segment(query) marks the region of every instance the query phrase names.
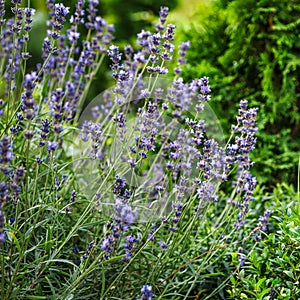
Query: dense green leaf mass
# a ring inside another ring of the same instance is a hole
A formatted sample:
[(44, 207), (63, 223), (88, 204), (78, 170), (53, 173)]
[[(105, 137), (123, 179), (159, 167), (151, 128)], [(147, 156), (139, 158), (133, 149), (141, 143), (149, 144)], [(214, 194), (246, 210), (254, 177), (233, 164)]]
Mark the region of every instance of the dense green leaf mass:
[(227, 291), (228, 299), (299, 299), (300, 293), (299, 283), (300, 273), (299, 269), (300, 263), (299, 251), (300, 243), (300, 237), (299, 228), (300, 224), (299, 211), (299, 202), (295, 201), (291, 201), (291, 199), (296, 199), (296, 195), (291, 188), (284, 185), (278, 186), (274, 190), (268, 200), (268, 205), (274, 204), (274, 214), (272, 218), (269, 231), (261, 242), (246, 255), (246, 261), (244, 266), (238, 270), (235, 276), (231, 276), (231, 281)]
[(184, 71), (184, 77), (189, 80), (195, 76), (209, 76), (212, 86), (215, 109), (221, 119), (226, 133), (232, 121), (228, 117), (232, 112), (238, 100), (245, 98), (250, 102), (251, 106), (259, 106), (259, 117), (258, 122), (259, 130), (257, 150), (254, 154), (256, 163), (255, 168), (258, 179), (262, 182), (272, 185), (279, 180), (287, 180), (292, 183), (296, 183), (296, 168), (299, 155), (300, 129), (300, 116), (299, 112), (300, 102), (299, 94), (300, 90), (300, 22), (299, 18), (300, 6), (299, 1), (255, 0), (221, 0), (212, 2), (212, 6), (208, 14), (190, 29), (186, 34), (187, 38), (191, 40), (191, 49), (187, 56), (188, 64)]

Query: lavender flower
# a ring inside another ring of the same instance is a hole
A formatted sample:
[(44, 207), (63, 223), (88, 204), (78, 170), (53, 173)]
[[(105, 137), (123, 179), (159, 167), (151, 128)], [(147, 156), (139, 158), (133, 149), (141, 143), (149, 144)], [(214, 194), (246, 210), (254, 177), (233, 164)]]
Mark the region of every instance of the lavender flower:
[(245, 265), (246, 257), (243, 253), (243, 249), (244, 248), (240, 247), (238, 249), (238, 257), (240, 261), (240, 262), (239, 266), (242, 267)]
[(35, 82), (37, 78), (37, 73), (35, 72), (31, 72), (30, 74), (26, 74), (24, 78), (24, 84), (23, 82), (24, 90), (24, 91), (21, 96), (22, 103), (22, 107), (21, 107), (23, 114), (23, 115), (26, 119), (31, 120), (34, 118), (35, 114), (35, 101), (33, 97), (33, 91), (35, 87), (36, 83)]
[(25, 174), (25, 170), (24, 167), (21, 166), (17, 168), (14, 175), (14, 180), (16, 183), (20, 183), (23, 179)]
[(76, 10), (74, 14), (74, 15), (71, 16), (70, 21), (73, 24), (83, 24), (84, 22), (84, 14), (85, 16), (84, 7), (84, 0), (78, 0), (76, 6)]
[(107, 237), (102, 240), (100, 248), (105, 251), (104, 258), (104, 259), (108, 259), (109, 256), (113, 251), (115, 244), (115, 239), (111, 236), (113, 235), (107, 235)]
[(106, 22), (102, 17), (98, 16), (95, 19), (94, 26), (95, 24), (95, 29), (98, 34), (101, 33), (103, 33), (107, 27), (107, 23)]
[[(78, 81), (75, 78), (75, 82), (69, 81), (66, 82), (66, 97), (67, 101), (66, 101), (64, 106), (64, 110), (66, 114), (65, 118), (68, 120), (72, 120), (76, 112), (77, 105), (83, 92), (84, 87), (83, 83)], [(78, 77), (73, 75), (75, 75), (76, 74), (72, 74), (71, 77), (76, 78)]]
[[(172, 113), (174, 117), (180, 116), (180, 115), (183, 110), (188, 111), (192, 102), (192, 101), (197, 95), (199, 87), (198, 84), (195, 84), (195, 81), (190, 84), (185, 84), (182, 78), (180, 78), (173, 81), (172, 86), (168, 90), (166, 97), (169, 102), (176, 108)], [(197, 82), (201, 81), (198, 78)]]
[(10, 185), (10, 187), (14, 195), (14, 196), (16, 202), (19, 195), (20, 195), (21, 191), (22, 190), (20, 185), (25, 175), (25, 171), (24, 167), (21, 166), (17, 168), (14, 174), (14, 176), (13, 180)]
[(8, 19), (10, 20), (7, 20), (4, 28), (2, 28), (1, 45), (1, 53), (3, 58), (8, 58), (12, 52), (12, 51), (14, 48), (13, 40), (12, 36), (13, 36), (12, 28), (14, 21), (13, 19)]
[(200, 183), (200, 186), (197, 190), (198, 198), (202, 201), (199, 203), (207, 203), (205, 202), (210, 201), (214, 202), (218, 201), (218, 195), (216, 195), (215, 188), (214, 184), (208, 181), (204, 181)]
[(173, 203), (172, 206), (174, 213), (174, 217), (172, 219), (173, 227), (170, 229), (172, 233), (173, 232), (177, 229), (176, 228), (178, 223), (180, 219), (181, 213), (182, 215), (183, 204), (179, 202), (180, 203)]
[(108, 248), (110, 244), (110, 240), (108, 238), (104, 238), (102, 241), (101, 246), (102, 249), (104, 250), (108, 249)]
[(6, 66), (7, 71), (4, 73), (4, 77), (6, 80), (6, 95), (7, 95), (16, 89), (16, 84), (15, 79), (16, 75), (20, 69), (22, 57), (22, 49), (28, 38), (27, 36), (21, 36), (20, 33), (22, 28), (23, 18), (23, 9), (17, 7), (11, 8), (16, 18), (11, 19), (6, 22), (6, 28), (4, 27), (2, 31), (1, 40), (1, 52), (3, 58), (8, 59)]
[(128, 235), (130, 236), (126, 236), (126, 242), (124, 247), (124, 251), (126, 255), (125, 258), (122, 259), (123, 262), (128, 262), (132, 255), (132, 250), (134, 246), (135, 243), (138, 242), (138, 238), (132, 235)]
[(113, 63), (113, 66), (112, 64), (111, 68), (113, 71), (114, 72), (113, 75), (114, 78), (117, 79), (116, 76), (118, 70), (120, 69), (119, 64), (121, 60), (121, 54), (119, 52), (119, 48), (116, 46), (112, 45), (109, 47), (108, 54), (108, 55)]
[(153, 296), (152, 287), (151, 285), (143, 285), (143, 287), (141, 289), (142, 297), (139, 299), (144, 300), (151, 300)]
[(2, 209), (6, 201), (7, 202), (10, 198), (10, 197), (8, 189), (8, 185), (5, 183), (1, 181), (0, 184), (0, 209)]
[[(60, 24), (64, 23), (65, 22), (65, 18), (66, 16), (69, 12), (69, 7), (65, 7), (64, 4), (60, 3), (59, 4), (55, 4), (55, 18), (57, 23)], [(60, 30), (63, 28), (59, 26), (57, 29)]]
[(63, 129), (62, 126), (62, 121), (64, 112), (63, 99), (65, 93), (64, 92), (60, 87), (53, 92), (52, 93), (51, 100), (49, 104), (50, 109), (51, 108), (53, 119), (54, 117), (54, 131), (57, 133), (61, 133)]
[(61, 178), (58, 176), (54, 176), (54, 190), (57, 191), (61, 189), (65, 184), (67, 181), (67, 175), (62, 175)]
[(51, 43), (48, 37), (45, 37), (42, 47), (42, 57), (43, 59), (47, 59), (49, 54), (52, 52), (52, 48)]
[(164, 25), (168, 16), (169, 12), (169, 8), (167, 7), (161, 7), (160, 10), (159, 14), (160, 18), (160, 23), (156, 26), (156, 30), (159, 32), (162, 32), (164, 29), (165, 28)]
[(126, 181), (122, 178), (121, 178), (118, 176), (116, 176), (115, 184), (113, 188), (113, 193), (116, 195), (121, 195), (123, 190), (124, 190), (126, 183)]
[(124, 128), (126, 125), (126, 118), (123, 112), (119, 112), (116, 118), (115, 119), (117, 126), (117, 127), (122, 128)]
[(34, 137), (35, 131), (26, 129), (24, 132), (24, 135), (25, 139), (30, 140)]
[(81, 260), (86, 260), (92, 251), (95, 245), (95, 241), (91, 241), (87, 249), (84, 254), (83, 254), (81, 258), (83, 259)]
[(53, 31), (49, 32), (51, 37), (54, 39), (56, 39), (60, 36), (60, 32), (64, 26), (62, 25), (65, 21), (66, 20), (65, 18), (66, 16), (69, 12), (69, 7), (65, 7), (64, 4), (60, 3), (59, 4), (55, 4), (54, 9), (54, 22), (52, 23)]
[(119, 225), (120, 224), (115, 225), (114, 223), (110, 223), (110, 221), (107, 225), (107, 229), (108, 231), (105, 236), (106, 237), (102, 239), (101, 246), (100, 244), (101, 249), (105, 251), (104, 255), (104, 259), (108, 259), (108, 258), (113, 251), (115, 247), (117, 241), (120, 236), (120, 233), (122, 230)]
[(147, 237), (148, 237), (149, 240), (154, 241), (156, 240), (156, 236), (155, 234), (158, 228), (156, 225), (153, 225), (151, 228), (151, 229)]
[(101, 125), (98, 123), (89, 122), (85, 121), (82, 127), (82, 132), (81, 136), (82, 140), (87, 142), (90, 138), (92, 141), (90, 157), (93, 159), (101, 158), (102, 154), (101, 153), (106, 150), (101, 148), (101, 144), (102, 145), (104, 137), (103, 138)]
[(25, 8), (25, 25), (23, 29), (28, 32), (29, 31), (32, 29), (31, 25), (32, 21), (32, 17), (35, 13), (35, 9), (29, 8)]
[(182, 42), (179, 47), (179, 57), (177, 62), (178, 66), (178, 67), (174, 68), (176, 69), (174, 70), (176, 75), (179, 75), (181, 71), (181, 66), (185, 64), (186, 62), (185, 56), (187, 51), (190, 47), (190, 43), (189, 41), (187, 42)]
[(252, 199), (254, 190), (257, 183), (255, 177), (250, 174), (249, 170), (252, 164), (249, 154), (254, 149), (256, 141), (255, 133), (257, 132), (256, 121), (257, 109), (251, 109), (247, 110), (248, 102), (245, 100), (241, 100), (240, 105), (239, 114), (237, 118), (237, 125), (232, 126), (232, 131), (239, 135), (235, 137), (235, 143), (227, 146), (225, 161), (225, 173), (230, 172), (230, 166), (235, 163), (238, 165), (237, 172), (237, 179), (232, 184), (238, 194), (242, 194), (242, 202), (238, 203), (240, 211), (237, 217), (237, 221), (234, 226), (238, 230), (245, 222), (245, 217), (249, 210), (249, 203)]
[(163, 24), (165, 24), (167, 18), (169, 13), (169, 8), (167, 7), (161, 7), (160, 10), (159, 15), (160, 19), (160, 23)]
[(73, 28), (67, 30), (67, 37), (70, 42), (70, 44), (76, 44), (76, 43), (80, 36), (80, 33), (76, 31), (75, 27), (71, 27)]
[(78, 64), (75, 68), (78, 68), (79, 74), (85, 74), (85, 67), (88, 66), (92, 66), (93, 68), (94, 64), (95, 52), (92, 50), (91, 45), (89, 42), (85, 42), (84, 44), (84, 48), (85, 50), (81, 52), (81, 53)]
[(66, 212), (70, 212), (70, 208), (68, 207), (71, 205), (75, 202), (77, 196), (77, 192), (74, 190), (73, 189), (69, 203), (69, 206), (67, 207), (66, 208)]
[(98, 0), (88, 0), (89, 6), (87, 10), (88, 14), (87, 16), (88, 20), (89, 21), (85, 24), (87, 29), (94, 29), (94, 23), (98, 9), (96, 7), (98, 6), (99, 2)]
[(16, 7), (14, 7), (13, 9), (12, 7), (12, 11), (15, 16), (15, 22), (12, 27), (12, 30), (14, 34), (19, 35), (22, 28), (23, 14), (23, 9)]
[(176, 26), (172, 24), (168, 24), (167, 29), (163, 36), (164, 40), (165, 38), (166, 43), (163, 45), (165, 49), (170, 50), (171, 45), (168, 43), (174, 40), (174, 38), (175, 30)]
[(5, 136), (1, 139), (0, 144), (0, 163), (6, 164), (10, 162), (12, 160), (13, 156), (12, 149), (12, 145), (10, 139), (7, 137)]
[(211, 90), (209, 85), (209, 81), (208, 77), (203, 77), (199, 82), (200, 87), (200, 91), (199, 100), (202, 101), (209, 101), (210, 99), (210, 94)]
[[(55, 64), (56, 62), (55, 72), (53, 72), (53, 76), (51, 77), (55, 77), (60, 81), (64, 78), (66, 70), (67, 70), (67, 64), (71, 62), (69, 62), (69, 57), (70, 49), (68, 45), (66, 45), (66, 43), (67, 37), (63, 36), (59, 36), (61, 37), (58, 37), (58, 41), (57, 52), (60, 54), (56, 56), (55, 57)], [(77, 42), (73, 40), (72, 42), (75, 43)]]
[(5, 216), (0, 206), (0, 244), (5, 242), (6, 236), (7, 235), (3, 232), (5, 220)]
[(0, 243), (1, 243), (5, 242), (6, 238), (6, 234), (2, 232), (1, 234), (0, 232)]
[(119, 223), (123, 223), (124, 225), (123, 229), (126, 231), (129, 225), (135, 222), (137, 218), (137, 208), (134, 209), (134, 210), (126, 203), (119, 198), (117, 198), (116, 201), (114, 208), (114, 219)]
[(168, 246), (165, 242), (161, 241), (159, 243), (160, 248), (165, 249), (169, 248), (168, 247)]
[(259, 227), (262, 231), (266, 231), (267, 229), (267, 227), (269, 223), (269, 219), (272, 213), (272, 211), (268, 210), (267, 209), (264, 213), (264, 215), (259, 217), (258, 229)]
[(138, 34), (137, 35), (137, 40), (138, 44), (142, 47), (142, 51), (145, 55), (146, 54), (150, 53), (151, 45), (151, 39), (152, 35), (150, 31), (147, 31), (143, 30)]
[(5, 14), (5, 5), (4, 0), (0, 0), (0, 27), (4, 25), (5, 24), (5, 20), (3, 18)]
[[(50, 18), (51, 17), (53, 18), (55, 14), (55, 0), (46, 0), (46, 1), (49, 11)], [(52, 22), (47, 22), (48, 27), (49, 26), (52, 26)]]
[(0, 244), (4, 242), (5, 242), (6, 235), (3, 231), (4, 228), (5, 216), (2, 210), (5, 203), (11, 199), (10, 194), (9, 196), (8, 186), (6, 183), (2, 182), (0, 182)]
[(48, 151), (49, 153), (53, 153), (56, 149), (58, 145), (58, 142), (54, 141), (53, 142), (49, 141), (48, 142)]
[(40, 135), (41, 136), (41, 140), (39, 142), (39, 146), (44, 146), (48, 136), (49, 132), (50, 134), (51, 121), (47, 118), (42, 121), (42, 127)]

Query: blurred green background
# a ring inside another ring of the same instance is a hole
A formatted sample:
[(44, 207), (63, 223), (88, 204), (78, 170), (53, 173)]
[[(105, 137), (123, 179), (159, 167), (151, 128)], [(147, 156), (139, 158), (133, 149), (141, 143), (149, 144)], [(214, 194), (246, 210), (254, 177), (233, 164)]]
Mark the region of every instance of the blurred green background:
[[(154, 1), (150, 0), (145, 0), (141, 1), (135, 0), (127, 0), (126, 2), (118, 0), (106, 0), (102, 1), (99, 1), (98, 11), (98, 15), (104, 17), (108, 23), (115, 25), (115, 40), (116, 44), (121, 45), (132, 43), (134, 44), (136, 35), (138, 33), (143, 29), (150, 28), (153, 23), (154, 25), (158, 18), (158, 13), (161, 6), (168, 6), (172, 10), (178, 6), (178, 0), (166, 1), (168, 0), (158, 0)], [(30, 43), (30, 49), (35, 59), (41, 56), (41, 44), (45, 35), (46, 27), (45, 23), (48, 17), (48, 8), (45, 0), (31, 0), (30, 2), (31, 6), (37, 10), (37, 12), (34, 18), (33, 28), (31, 34), (34, 38), (34, 43)], [(66, 6), (70, 7), (70, 12), (69, 16), (74, 13), (76, 0), (62, 0), (55, 3), (62, 3)], [(86, 9), (88, 6), (88, 1), (86, 1)], [(67, 22), (64, 27), (68, 27)], [(23, 0), (23, 4), (27, 2)]]

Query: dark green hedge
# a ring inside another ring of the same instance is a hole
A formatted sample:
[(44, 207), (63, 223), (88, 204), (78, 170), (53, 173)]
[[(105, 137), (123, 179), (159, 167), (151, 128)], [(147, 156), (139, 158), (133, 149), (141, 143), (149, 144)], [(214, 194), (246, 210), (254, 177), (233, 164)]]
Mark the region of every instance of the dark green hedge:
[(255, 170), (257, 177), (261, 182), (271, 185), (282, 180), (296, 183), (296, 173), (299, 156), (300, 134), (300, 116), (299, 112), (300, 102), (300, 5), (299, 1), (258, 0), (218, 0), (213, 2), (211, 11), (203, 18), (203, 12), (201, 12), (201, 22), (196, 23), (185, 35), (191, 42), (191, 49), (188, 55), (188, 63), (183, 74), (186, 79), (190, 79), (196, 76), (200, 77), (204, 75), (209, 76), (213, 91), (214, 108), (221, 119), (226, 133), (232, 121), (227, 116), (233, 116), (239, 99), (247, 98), (251, 106), (259, 106), (259, 129), (257, 149), (254, 155), (256, 163)]

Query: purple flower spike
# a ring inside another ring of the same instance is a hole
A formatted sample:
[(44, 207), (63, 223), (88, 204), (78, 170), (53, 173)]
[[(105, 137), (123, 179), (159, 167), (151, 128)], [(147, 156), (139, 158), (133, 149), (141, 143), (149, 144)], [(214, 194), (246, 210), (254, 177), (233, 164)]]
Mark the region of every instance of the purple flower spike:
[(54, 152), (56, 149), (58, 145), (58, 144), (55, 140), (54, 142), (48, 141), (48, 151), (50, 152)]
[(152, 300), (153, 293), (152, 290), (152, 286), (150, 285), (143, 285), (142, 290), (141, 288), (142, 297), (139, 299), (144, 300)]

